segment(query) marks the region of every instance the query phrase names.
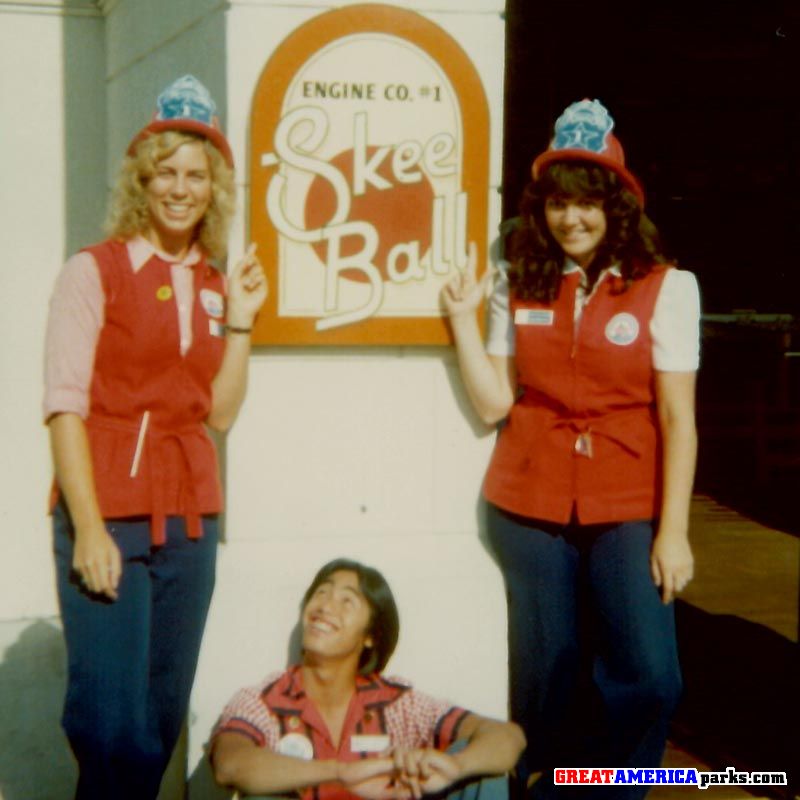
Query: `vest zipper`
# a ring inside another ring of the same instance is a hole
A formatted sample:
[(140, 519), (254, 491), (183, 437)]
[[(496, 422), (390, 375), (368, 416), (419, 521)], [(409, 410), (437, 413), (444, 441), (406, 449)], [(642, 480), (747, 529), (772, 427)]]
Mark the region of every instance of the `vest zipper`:
[[(570, 358), (574, 360), (577, 352), (578, 336), (586, 305), (587, 298), (584, 296), (580, 302), (577, 295), (580, 290), (580, 283), (576, 288), (573, 303), (573, 314), (572, 339), (570, 353)], [(576, 314), (577, 308), (579, 301), (581, 304), (580, 313)]]

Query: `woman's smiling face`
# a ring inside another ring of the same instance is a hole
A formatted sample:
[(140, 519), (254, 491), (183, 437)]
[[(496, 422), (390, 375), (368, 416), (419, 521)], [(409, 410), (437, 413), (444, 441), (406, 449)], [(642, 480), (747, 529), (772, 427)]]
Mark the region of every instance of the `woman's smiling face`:
[(184, 256), (195, 235), (196, 228), (202, 220), (212, 199), (212, 184), (209, 160), (203, 142), (185, 142), (171, 155), (157, 163), (154, 176), (148, 181), (145, 189), (150, 221), (146, 236), (156, 247), (173, 255)]
[(564, 253), (585, 269), (590, 264), (606, 234), (607, 222), (602, 200), (585, 196), (579, 197), (569, 197), (557, 195), (547, 196), (544, 207), (545, 218), (549, 231)]

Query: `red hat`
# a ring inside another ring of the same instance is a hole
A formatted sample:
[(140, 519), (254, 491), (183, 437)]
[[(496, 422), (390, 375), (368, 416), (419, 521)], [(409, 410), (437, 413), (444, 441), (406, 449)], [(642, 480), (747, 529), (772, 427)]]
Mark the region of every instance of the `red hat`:
[(233, 156), (229, 143), (221, 131), (216, 114), (216, 105), (206, 87), (190, 74), (176, 80), (161, 93), (157, 100), (157, 110), (151, 122), (140, 131), (131, 141), (127, 151), (128, 155), (133, 155), (138, 144), (149, 135), (169, 130), (185, 131), (203, 136), (216, 146), (230, 167), (234, 166)]
[(616, 173), (625, 185), (635, 196), (640, 206), (644, 206), (645, 197), (643, 188), (638, 180), (625, 166), (624, 151), (619, 141), (611, 132), (615, 122), (600, 101), (584, 99), (569, 106), (555, 122), (555, 135), (548, 150), (539, 155), (534, 161), (532, 167), (532, 176), (536, 181), (546, 167), (556, 161), (589, 161), (597, 163)]

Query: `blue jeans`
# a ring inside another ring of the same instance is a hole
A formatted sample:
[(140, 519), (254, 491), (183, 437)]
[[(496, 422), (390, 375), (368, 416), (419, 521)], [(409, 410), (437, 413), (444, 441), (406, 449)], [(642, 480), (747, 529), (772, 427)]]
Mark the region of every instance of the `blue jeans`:
[(490, 505), (488, 509), (488, 533), (505, 578), (509, 611), (509, 653), (512, 718), (523, 727), (529, 744), (518, 771), (522, 786), (531, 772), (543, 772), (532, 793), (535, 798), (570, 795), (636, 798), (645, 795), (645, 788), (620, 790), (553, 787), (554, 767), (656, 767), (663, 756), (668, 725), (682, 690), (675, 635), (673, 606), (663, 606), (648, 567), (654, 527), (649, 520), (607, 525), (556, 525), (510, 514)]
[(62, 723), (80, 770), (75, 800), (154, 800), (186, 716), (205, 622), (214, 585), (217, 538), (217, 518), (204, 517), (202, 539), (189, 540), (182, 517), (168, 517), (165, 545), (151, 546), (149, 520), (107, 520), (106, 527), (121, 551), (123, 565), (118, 600), (112, 601), (86, 591), (72, 568), (74, 533), (67, 511), (60, 505), (55, 509), (53, 520), (57, 586), (68, 656), (68, 683)]

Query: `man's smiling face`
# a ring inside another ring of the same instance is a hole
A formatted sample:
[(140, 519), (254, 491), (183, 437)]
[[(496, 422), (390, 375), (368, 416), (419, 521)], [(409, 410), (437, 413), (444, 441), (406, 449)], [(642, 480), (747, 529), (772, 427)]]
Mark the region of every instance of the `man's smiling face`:
[(303, 633), (303, 647), (306, 658), (316, 662), (353, 658), (356, 668), (363, 649), (372, 645), (372, 640), (368, 632), (372, 613), (369, 603), (361, 591), (358, 575), (350, 570), (341, 570), (333, 573), (317, 587), (304, 607), (302, 615)]

